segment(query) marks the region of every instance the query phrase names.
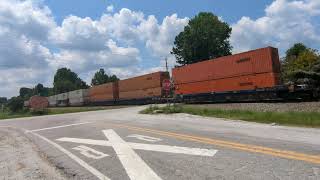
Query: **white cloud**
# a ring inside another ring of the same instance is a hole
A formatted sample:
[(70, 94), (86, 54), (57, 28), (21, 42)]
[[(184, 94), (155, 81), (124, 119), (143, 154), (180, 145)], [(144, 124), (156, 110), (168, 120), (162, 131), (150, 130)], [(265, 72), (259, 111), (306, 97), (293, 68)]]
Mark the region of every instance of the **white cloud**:
[(158, 24), (157, 19), (152, 15), (150, 16), (139, 25), (138, 30), (140, 31), (138, 31), (141, 36), (145, 41), (146, 45), (146, 47), (150, 49), (155, 55), (160, 56), (167, 56), (169, 55), (172, 48), (175, 36), (180, 33), (188, 22), (188, 18), (185, 18), (181, 19), (177, 17), (177, 14), (174, 14), (170, 16), (166, 16), (163, 20), (161, 24)]
[[(90, 18), (82, 18), (74, 16), (70, 16), (63, 20), (62, 25), (56, 28), (51, 35), (51, 39), (62, 51), (55, 54), (53, 62), (55, 67), (65, 66), (69, 67), (81, 73), (95, 69), (99, 67), (104, 67), (108, 73), (119, 69), (120, 77), (126, 77), (132, 74), (144, 71), (138, 66), (141, 61), (140, 52), (139, 48), (145, 46), (154, 57), (164, 59), (163, 56), (169, 55), (175, 36), (181, 31), (188, 20), (187, 18), (179, 19), (176, 14), (171, 15), (164, 18), (160, 25), (154, 15), (151, 15), (146, 18), (142, 12), (137, 12), (124, 8), (118, 12), (113, 14), (103, 14), (100, 19), (94, 20)], [(137, 46), (137, 44), (142, 44), (142, 46)], [(147, 58), (142, 61), (148, 61)]]
[(14, 0), (10, 1), (0, 0), (0, 55), (0, 96), (12, 96), (17, 94), (21, 86), (29, 86), (37, 82), (46, 83), (47, 79), (46, 80), (48, 69), (48, 60), (52, 55), (49, 49), (43, 45), (47, 42), (47, 38), (50, 31), (55, 25), (55, 23), (48, 8), (39, 6), (41, 5), (34, 1), (22, 1)]
[(107, 12), (111, 12), (110, 13), (114, 11), (114, 6), (113, 5), (109, 5), (107, 8)]
[(233, 30), (232, 32), (231, 41), (235, 52), (244, 51), (265, 46), (271, 45), (279, 48), (281, 53), (282, 53), (293, 44), (297, 42), (302, 42), (312, 47), (320, 43), (320, 39), (319, 22), (313, 19), (320, 16), (320, 0), (314, 0), (292, 1), (284, 0), (276, 0), (265, 9), (265, 16), (254, 20), (248, 17), (243, 17), (236, 23), (232, 25)]

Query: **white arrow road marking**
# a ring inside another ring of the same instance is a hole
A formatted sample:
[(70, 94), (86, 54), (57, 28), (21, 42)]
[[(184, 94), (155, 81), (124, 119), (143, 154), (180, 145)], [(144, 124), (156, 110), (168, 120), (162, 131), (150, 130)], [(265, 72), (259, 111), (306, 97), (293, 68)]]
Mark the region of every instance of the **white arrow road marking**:
[(58, 149), (62, 152), (69, 156), (69, 157), (75, 161), (90, 172), (98, 178), (98, 179), (103, 180), (110, 180), (109, 178), (97, 170), (93, 167), (88, 164), (84, 161), (73, 154), (58, 144), (36, 133), (32, 132), (29, 132), (36, 136), (47, 142)]
[(148, 144), (138, 143), (133, 143), (124, 141), (114, 130), (111, 129), (107, 130), (103, 130), (103, 132), (109, 141), (105, 140), (82, 139), (78, 138), (69, 138), (67, 137), (56, 139), (57, 141), (66, 142), (70, 142), (82, 144), (92, 145), (96, 145), (112, 147), (116, 153), (119, 159), (131, 180), (162, 180), (141, 158), (137, 155), (133, 149), (161, 152), (194, 155), (203, 156), (207, 156), (211, 157), (216, 154), (217, 150), (211, 149), (207, 149), (193, 148), (173, 146), (163, 145)]
[[(180, 154), (194, 155), (203, 156), (214, 156), (217, 152), (217, 150), (211, 149), (203, 149), (197, 148), (181, 147), (177, 146), (159, 145), (151, 144), (135, 143), (127, 142), (128, 145), (133, 149), (140, 150), (144, 150), (160, 152), (164, 152)], [(56, 139), (57, 141), (66, 142), (71, 142), (81, 144), (93, 145), (106, 146), (111, 146), (113, 145), (109, 142), (111, 141), (101, 140), (84, 139), (76, 138), (71, 138), (63, 137), (65, 138)]]
[(140, 140), (142, 140), (152, 142), (157, 142), (162, 141), (162, 139), (154, 137), (147, 136), (143, 135), (135, 134), (133, 134), (126, 137), (136, 138)]
[(105, 154), (89, 147), (82, 145), (72, 148), (73, 149), (81, 152), (79, 153), (89, 158), (96, 159), (101, 159), (110, 155), (106, 154)]
[(108, 139), (119, 158), (122, 164), (131, 180), (161, 180), (161, 178), (143, 161), (126, 142), (118, 135), (111, 129), (107, 130), (103, 130), (103, 132)]

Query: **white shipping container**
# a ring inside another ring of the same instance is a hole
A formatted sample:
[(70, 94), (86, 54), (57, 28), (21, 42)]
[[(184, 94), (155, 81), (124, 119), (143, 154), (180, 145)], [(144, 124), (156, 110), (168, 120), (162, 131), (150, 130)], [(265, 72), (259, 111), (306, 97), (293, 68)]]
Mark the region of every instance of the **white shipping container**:
[(88, 97), (89, 93), (88, 94), (89, 90), (87, 89), (81, 89), (77, 90), (69, 92), (68, 93), (70, 99), (79, 98), (83, 98)]
[(68, 100), (68, 93), (64, 93), (56, 95), (57, 96), (57, 100), (60, 101), (64, 100)]
[(79, 106), (83, 105), (87, 102), (88, 98), (71, 98), (73, 99), (69, 99), (69, 104), (72, 106)]

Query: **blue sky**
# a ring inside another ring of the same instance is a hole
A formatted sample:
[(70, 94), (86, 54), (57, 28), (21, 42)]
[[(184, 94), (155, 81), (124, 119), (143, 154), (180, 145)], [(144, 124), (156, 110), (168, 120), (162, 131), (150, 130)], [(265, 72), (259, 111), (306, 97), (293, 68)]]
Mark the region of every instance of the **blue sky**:
[(58, 0), (45, 0), (46, 5), (48, 5), (53, 12), (56, 19), (59, 23), (67, 16), (71, 14), (86, 18), (88, 16), (94, 19), (100, 18), (101, 15), (105, 10), (108, 5), (113, 5), (115, 10), (118, 11), (123, 8), (127, 8), (136, 11), (141, 11), (147, 15), (155, 15), (159, 20), (170, 14), (177, 13), (181, 17), (193, 17), (199, 12), (203, 11), (212, 12), (219, 16), (222, 16), (225, 21), (229, 23), (233, 23), (239, 20), (243, 16), (247, 16), (255, 19), (264, 15), (264, 10), (266, 6), (270, 4), (273, 0), (260, 0), (256, 1), (250, 0), (241, 0), (237, 1), (233, 0), (188, 0), (187, 3), (183, 0), (143, 0), (109, 0), (111, 1), (103, 0), (77, 0), (76, 5), (74, 1)]
[(108, 74), (116, 74), (120, 79), (165, 69), (164, 57), (168, 57), (169, 67), (175, 66), (175, 57), (170, 54), (175, 36), (181, 32), (190, 19), (202, 11), (212, 12), (228, 23), (233, 28), (229, 43), (233, 46), (233, 53), (237, 53), (267, 46), (277, 47), (281, 56), (296, 42), (301, 42), (312, 48), (320, 49), (320, 0), (183, 0), (78, 0), (74, 1), (68, 0), (0, 0), (0, 88), (0, 96), (17, 96), (20, 87), (32, 87), (39, 83), (52, 87), (53, 75), (59, 67), (67, 67), (79, 74), (82, 79), (89, 83), (94, 73), (100, 68), (104, 68)]

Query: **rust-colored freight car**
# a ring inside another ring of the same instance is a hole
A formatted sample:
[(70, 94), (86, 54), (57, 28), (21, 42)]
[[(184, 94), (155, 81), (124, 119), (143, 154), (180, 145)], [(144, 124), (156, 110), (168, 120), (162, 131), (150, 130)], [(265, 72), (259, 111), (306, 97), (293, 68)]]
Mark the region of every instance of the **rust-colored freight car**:
[(111, 82), (113, 83), (108, 83), (91, 87), (89, 90), (89, 101), (93, 103), (106, 102), (113, 102), (119, 98), (118, 83), (119, 82)]
[(175, 93), (178, 95), (182, 95), (217, 92), (236, 91), (245, 90), (254, 90), (260, 88), (266, 88), (273, 87), (280, 84), (279, 71), (280, 73), (280, 63), (277, 48), (268, 47), (264, 48), (242, 53), (210, 60), (184, 66), (173, 69), (173, 76), (175, 84)]

